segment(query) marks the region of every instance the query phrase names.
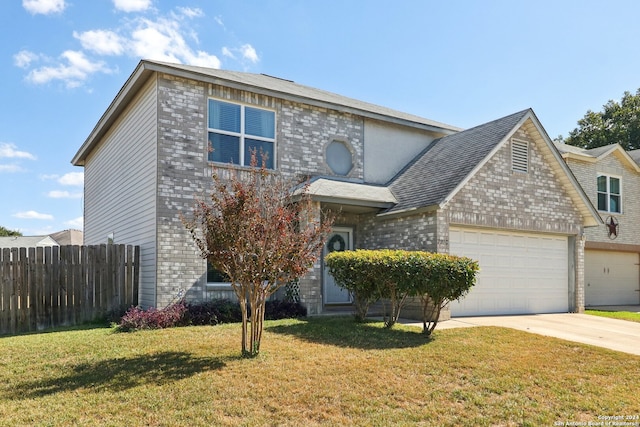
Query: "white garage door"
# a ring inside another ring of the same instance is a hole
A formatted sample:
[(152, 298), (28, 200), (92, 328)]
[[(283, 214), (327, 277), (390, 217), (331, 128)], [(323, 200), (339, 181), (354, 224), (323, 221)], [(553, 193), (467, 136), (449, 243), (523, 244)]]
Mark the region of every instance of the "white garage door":
[(586, 250), (585, 255), (585, 306), (610, 305), (634, 305), (640, 303), (640, 278), (639, 255), (635, 253), (614, 252), (608, 251)]
[(466, 316), (568, 312), (568, 237), (459, 228), (450, 228), (450, 254), (466, 256), (479, 261), (480, 270), (477, 282), (466, 297), (459, 302), (451, 303), (451, 316)]

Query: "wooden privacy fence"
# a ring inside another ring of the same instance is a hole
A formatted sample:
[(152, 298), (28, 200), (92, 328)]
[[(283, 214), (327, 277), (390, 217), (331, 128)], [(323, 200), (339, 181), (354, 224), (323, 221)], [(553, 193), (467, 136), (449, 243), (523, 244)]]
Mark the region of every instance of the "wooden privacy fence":
[(4, 248), (0, 253), (0, 335), (42, 330), (57, 326), (78, 324), (98, 319), (113, 311), (137, 304), (138, 294), (140, 250), (138, 246), (112, 245), (91, 246), (62, 246), (27, 248)]

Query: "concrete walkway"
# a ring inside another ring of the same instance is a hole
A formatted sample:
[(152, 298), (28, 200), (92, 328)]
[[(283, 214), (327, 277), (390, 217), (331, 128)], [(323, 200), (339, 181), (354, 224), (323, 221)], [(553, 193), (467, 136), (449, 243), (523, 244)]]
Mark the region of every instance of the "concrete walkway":
[[(437, 325), (436, 330), (464, 327), (487, 326), (497, 326), (511, 328), (528, 332), (601, 347), (632, 354), (640, 355), (640, 323), (615, 319), (605, 318), (586, 314), (566, 313), (554, 314), (503, 316), (460, 317), (442, 322)], [(406, 320), (401, 322), (422, 327), (422, 323)]]

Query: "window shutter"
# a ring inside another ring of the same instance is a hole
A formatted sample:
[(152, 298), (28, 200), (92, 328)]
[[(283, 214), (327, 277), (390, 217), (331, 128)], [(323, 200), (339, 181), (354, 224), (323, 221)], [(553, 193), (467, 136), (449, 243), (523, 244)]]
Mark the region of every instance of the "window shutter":
[(528, 173), (528, 142), (524, 141), (512, 140), (512, 170), (515, 172)]

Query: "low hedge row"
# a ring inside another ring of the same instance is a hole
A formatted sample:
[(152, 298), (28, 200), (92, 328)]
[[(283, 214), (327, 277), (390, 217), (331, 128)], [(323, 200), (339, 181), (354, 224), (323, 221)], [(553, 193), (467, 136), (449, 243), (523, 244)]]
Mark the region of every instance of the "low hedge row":
[[(356, 316), (360, 321), (365, 318), (370, 305), (379, 300), (388, 301), (390, 310), (385, 309), (385, 325), (390, 328), (397, 320), (403, 303), (407, 297), (420, 297), (422, 301), (424, 333), (430, 334), (436, 324), (441, 309), (449, 302), (463, 297), (476, 282), (476, 274), (479, 269), (478, 263), (470, 258), (430, 252), (381, 249), (377, 250), (335, 251), (325, 256), (325, 262), (337, 284), (352, 293), (356, 307)], [(435, 324), (430, 320), (435, 317)]]
[[(239, 303), (224, 299), (217, 299), (198, 303), (188, 303), (182, 300), (161, 309), (151, 308), (144, 310), (139, 307), (131, 307), (121, 318), (117, 323), (116, 330), (120, 332), (127, 332), (145, 329), (157, 329), (193, 325), (212, 325), (241, 322), (242, 318)], [(297, 318), (306, 316), (306, 308), (297, 302), (273, 300), (265, 303), (265, 319), (272, 320), (287, 318)]]

